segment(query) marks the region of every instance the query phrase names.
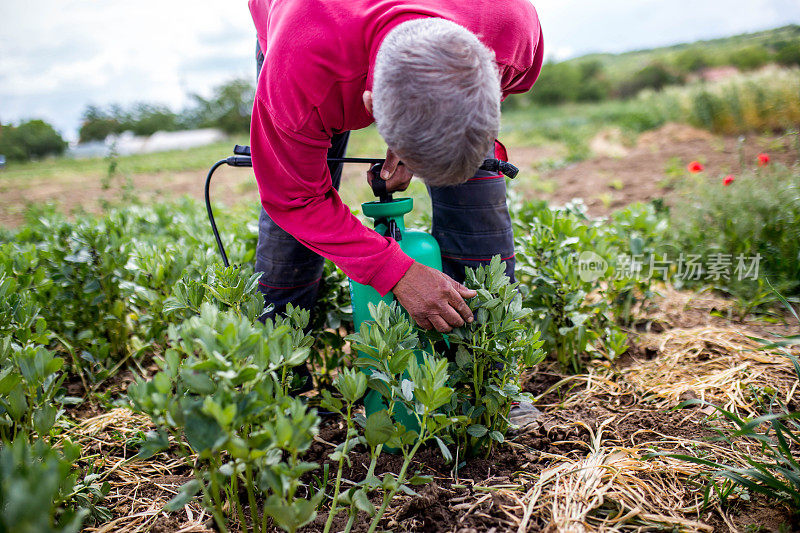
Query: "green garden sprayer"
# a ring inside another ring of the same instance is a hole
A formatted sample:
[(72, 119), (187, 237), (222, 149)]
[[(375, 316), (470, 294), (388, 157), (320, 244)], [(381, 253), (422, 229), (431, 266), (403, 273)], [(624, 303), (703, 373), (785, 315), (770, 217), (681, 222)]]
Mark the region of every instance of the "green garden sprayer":
[[(378, 176), (385, 159), (343, 157), (326, 159), (328, 163), (358, 163), (371, 165), (370, 171), (373, 177), (371, 184), (373, 192), (379, 200), (363, 203), (361, 207), (364, 215), (373, 220), (375, 231), (384, 236), (393, 238), (407, 255), (419, 263), (441, 271), (442, 263), (439, 246), (434, 237), (428, 233), (420, 230), (405, 228), (404, 216), (413, 210), (413, 198), (395, 198), (387, 191), (385, 181)], [(235, 145), (234, 155), (221, 160), (214, 164), (209, 171), (205, 183), (205, 201), (210, 223), (223, 264), (228, 268), (229, 262), (213, 214), (210, 197), (210, 183), (215, 170), (223, 165), (239, 167), (252, 167), (250, 147)], [(356, 282), (350, 279), (350, 288), (354, 326), (357, 332), (360, 328), (362, 323), (371, 320), (369, 308), (370, 304), (376, 305), (381, 301), (389, 303), (395, 300), (391, 291), (382, 297), (374, 288)], [(516, 176), (518, 169), (506, 161), (486, 158), (479, 169), (491, 172), (497, 172), (512, 178)], [(366, 416), (385, 408), (379, 394), (375, 391), (370, 391), (365, 400)], [(394, 412), (395, 418), (409, 429), (416, 427), (416, 420), (410, 412)], [(421, 358), (421, 352), (416, 355)]]

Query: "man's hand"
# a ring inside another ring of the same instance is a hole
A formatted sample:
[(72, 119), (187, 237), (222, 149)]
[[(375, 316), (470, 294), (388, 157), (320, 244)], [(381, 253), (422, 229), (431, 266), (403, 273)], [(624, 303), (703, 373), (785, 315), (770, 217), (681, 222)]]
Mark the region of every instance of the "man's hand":
[[(386, 181), (387, 192), (405, 191), (408, 187), (413, 176), (406, 166), (400, 163), (399, 157), (391, 150), (387, 150), (386, 159), (383, 165), (380, 175), (380, 179)], [(367, 180), (371, 187), (373, 177), (369, 171), (367, 173)]]
[(471, 298), (477, 295), (476, 291), (468, 289), (443, 273), (419, 263), (415, 262), (398, 282), (392, 290), (399, 303), (404, 307), (419, 326), (425, 329), (435, 329), (440, 332), (445, 333), (474, 320), (473, 314), (463, 298)]

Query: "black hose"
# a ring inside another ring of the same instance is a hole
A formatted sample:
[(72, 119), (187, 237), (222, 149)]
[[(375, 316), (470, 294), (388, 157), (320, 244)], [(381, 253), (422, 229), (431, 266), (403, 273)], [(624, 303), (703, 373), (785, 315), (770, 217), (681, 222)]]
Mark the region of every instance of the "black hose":
[[(220, 254), (225, 268), (230, 266), (213, 214), (210, 198), (210, 184), (212, 176), (216, 169), (225, 164), (240, 167), (251, 167), (252, 163), (249, 146), (237, 146), (233, 149), (236, 155), (220, 160), (213, 165), (208, 173), (205, 184), (205, 199), (208, 216), (217, 245)], [(509, 163), (495, 159), (486, 159), (479, 169), (494, 172), (499, 172), (513, 179), (517, 175), (518, 169)], [(342, 158), (328, 158), (327, 163), (368, 163), (379, 168), (383, 165), (385, 159), (371, 158), (340, 157)], [(373, 182), (373, 192), (384, 202), (392, 198), (386, 191), (385, 181), (376, 178)]]
[(212, 166), (208, 173), (205, 184), (205, 200), (209, 219), (216, 242), (225, 267), (230, 267), (229, 262), (220, 237), (215, 221), (211, 205), (210, 196), (210, 184), (212, 176), (216, 169), (223, 165), (228, 163), (228, 159), (222, 159)]

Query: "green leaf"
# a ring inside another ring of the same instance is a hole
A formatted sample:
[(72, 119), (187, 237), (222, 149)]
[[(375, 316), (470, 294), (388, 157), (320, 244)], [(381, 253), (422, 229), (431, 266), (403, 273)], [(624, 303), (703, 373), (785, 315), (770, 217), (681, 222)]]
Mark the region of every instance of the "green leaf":
[(353, 503), (357, 509), (368, 514), (370, 516), (374, 516), (376, 511), (374, 505), (370, 501), (366, 493), (363, 489), (358, 489), (353, 495)]
[(443, 457), (447, 463), (451, 462), (453, 459), (452, 453), (449, 450), (445, 443), (438, 437), (434, 437), (437, 444)]
[(169, 448), (169, 444), (167, 434), (161, 431), (155, 432), (156, 431), (147, 432), (145, 441), (141, 444), (138, 452), (134, 459), (138, 461), (142, 460), (146, 460), (163, 451)]
[(187, 441), (194, 451), (200, 453), (213, 450), (218, 445), (225, 441), (226, 436), (217, 422), (211, 417), (193, 413), (186, 416), (186, 424), (184, 431)]
[(201, 489), (201, 485), (195, 478), (180, 487), (178, 494), (174, 497), (163, 507), (166, 512), (174, 512), (180, 510), (190, 502)]
[(409, 402), (413, 401), (414, 397), (414, 392), (415, 388), (414, 383), (407, 379), (404, 379), (401, 383), (401, 391), (404, 398)]
[(467, 433), (473, 437), (478, 438), (482, 437), (488, 433), (488, 429), (484, 425), (478, 424), (473, 424), (466, 429)]
[(47, 436), (55, 423), (58, 411), (56, 407), (51, 404), (46, 404), (39, 407), (34, 413), (34, 428), (40, 436)]
[(404, 350), (392, 356), (389, 360), (389, 369), (391, 373), (395, 375), (399, 374), (405, 370), (408, 365), (409, 360), (413, 353), (411, 350)]
[(490, 437), (494, 440), (500, 443), (504, 443), (504, 437), (502, 433), (498, 431), (491, 431), (490, 433)]
[(384, 409), (371, 414), (367, 417), (365, 430), (364, 434), (367, 441), (373, 447), (381, 444), (385, 444), (394, 434), (395, 428), (387, 410)]
[(456, 363), (459, 368), (465, 368), (472, 365), (473, 360), (473, 356), (463, 345), (459, 345), (458, 350), (457, 348), (455, 359)]
[(202, 395), (208, 395), (213, 393), (217, 389), (212, 379), (208, 375), (185, 368), (180, 370), (180, 375), (182, 380), (189, 391), (195, 394)]
[(9, 367), (0, 378), (0, 395), (6, 395), (20, 383), (22, 379), (20, 375), (15, 373), (11, 373), (11, 369)]

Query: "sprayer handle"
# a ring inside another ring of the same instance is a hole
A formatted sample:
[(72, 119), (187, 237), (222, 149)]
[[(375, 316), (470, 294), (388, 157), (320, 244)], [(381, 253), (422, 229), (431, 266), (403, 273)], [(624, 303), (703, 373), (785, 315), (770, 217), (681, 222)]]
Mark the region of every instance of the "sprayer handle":
[(369, 169), (372, 176), (371, 185), (373, 193), (376, 197), (379, 197), (380, 202), (388, 202), (392, 200), (392, 196), (387, 190), (386, 181), (381, 178), (380, 174), (383, 164), (381, 163), (376, 163)]

